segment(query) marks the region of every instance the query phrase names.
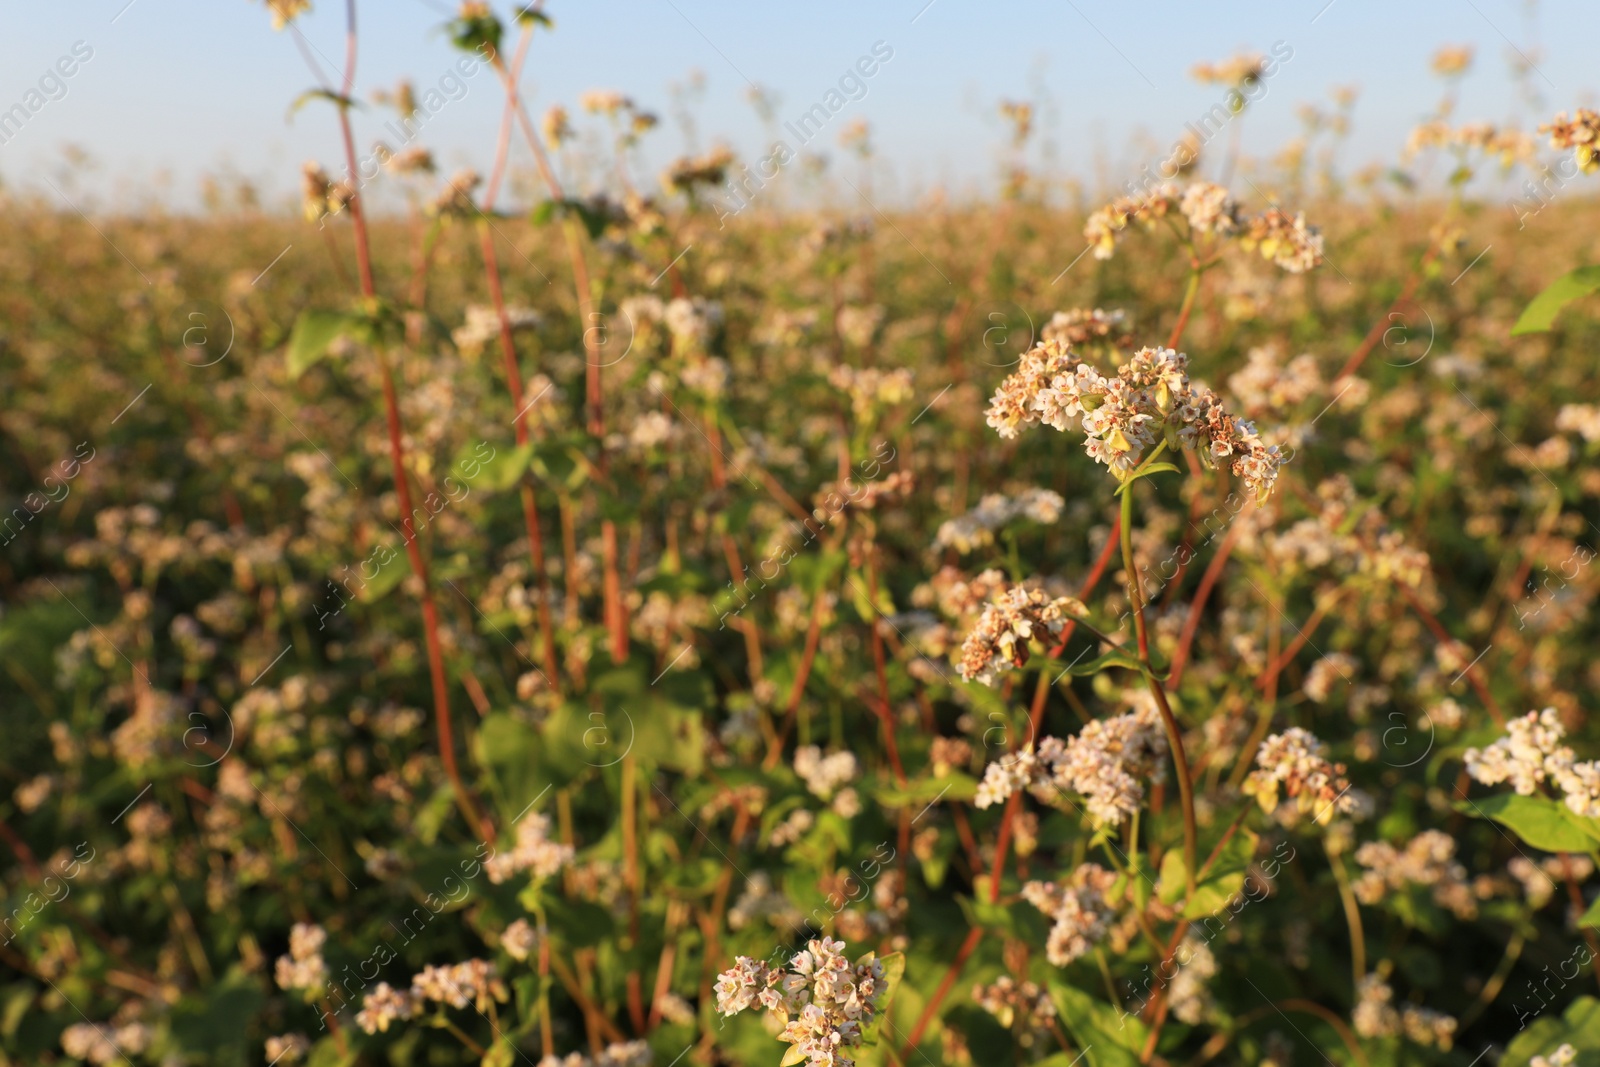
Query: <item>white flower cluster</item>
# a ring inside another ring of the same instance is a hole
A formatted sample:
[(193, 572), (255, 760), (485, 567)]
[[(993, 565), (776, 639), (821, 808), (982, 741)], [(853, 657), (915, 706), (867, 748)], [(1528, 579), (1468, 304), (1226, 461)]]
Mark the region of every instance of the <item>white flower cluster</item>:
[(965, 620), (979, 613), (990, 600), (1004, 590), (1008, 584), (1004, 572), (994, 568), (987, 569), (975, 576), (968, 577), (956, 568), (948, 565), (940, 569), (919, 592), (922, 599), (937, 605), (941, 613), (954, 620)]
[(1261, 215), (1251, 219), (1239, 235), (1240, 244), (1248, 250), (1257, 251), (1265, 258), (1289, 273), (1304, 273), (1319, 265), (1323, 259), (1323, 238), (1317, 229), (1306, 224), (1303, 212), (1291, 216), (1276, 208), (1272, 208)]
[(1553, 896), (1557, 880), (1565, 880), (1570, 870), (1571, 877), (1580, 883), (1588, 879), (1595, 871), (1594, 862), (1588, 856), (1574, 855), (1546, 857), (1537, 863), (1525, 856), (1520, 855), (1511, 859), (1507, 865), (1508, 872), (1520, 883), (1528, 903), (1535, 910), (1543, 908)]
[(953, 548), (961, 554), (966, 554), (981, 546), (993, 543), (995, 531), (1020, 518), (1036, 523), (1047, 525), (1057, 522), (1065, 503), (1060, 494), (1048, 489), (1030, 488), (1013, 497), (997, 493), (984, 495), (976, 508), (957, 518), (947, 520), (939, 527), (935, 541), (935, 548)]
[(1600, 406), (1581, 404), (1564, 404), (1557, 413), (1555, 425), (1558, 430), (1577, 433), (1587, 442), (1592, 443), (1600, 439)]
[(777, 1037), (794, 1046), (784, 1063), (798, 1063), (803, 1059), (818, 1067), (850, 1067), (855, 1062), (849, 1051), (861, 1045), (863, 1028), (873, 1021), (885, 990), (883, 964), (869, 954), (853, 967), (843, 954), (845, 943), (825, 937), (809, 941), (806, 948), (791, 958), (786, 969), (771, 969), (765, 962), (741, 955), (730, 969), (719, 975), (715, 986), (717, 1011), (730, 1016), (757, 1005), (785, 1025)]
[(1293, 726), (1282, 733), (1268, 736), (1256, 754), (1257, 770), (1252, 771), (1240, 789), (1246, 795), (1255, 797), (1264, 811), (1272, 813), (1278, 809), (1280, 787), (1295, 804), (1290, 814), (1311, 814), (1318, 825), (1326, 825), (1337, 812), (1354, 816), (1362, 814), (1369, 805), (1369, 798), (1351, 787), (1344, 775), (1345, 765), (1328, 761), (1325, 757), (1326, 746), (1310, 732)]
[(796, 842), (814, 826), (815, 815), (807, 808), (797, 808), (769, 832), (767, 839), (767, 846), (773, 848), (784, 848)]
[(501, 946), (512, 958), (520, 961), (526, 960), (539, 945), (542, 934), (524, 919), (519, 918), (507, 926), (501, 936)]
[(1356, 659), (1347, 653), (1335, 652), (1321, 657), (1308, 669), (1302, 687), (1307, 697), (1317, 704), (1324, 704), (1330, 699), (1335, 683), (1340, 680), (1349, 681), (1358, 667)]
[(796, 750), (794, 758), (794, 771), (805, 783), (812, 794), (824, 800), (831, 799), (836, 791), (853, 780), (858, 772), (858, 762), (855, 755), (848, 751), (833, 752), (825, 756), (817, 745), (806, 745)]
[(996, 1018), (1002, 1026), (1008, 1029), (1016, 1028), (1019, 1043), (1025, 1046), (1032, 1045), (1036, 1034), (1047, 1032), (1056, 1015), (1056, 1010), (1048, 992), (1032, 981), (1025, 980), (1019, 984), (1010, 975), (1001, 975), (990, 985), (975, 984), (972, 991), (972, 1001)]
[(1055, 341), (1066, 346), (1076, 346), (1109, 339), (1114, 332), (1121, 332), (1126, 319), (1125, 311), (1117, 310), (1108, 312), (1097, 308), (1093, 309), (1075, 308), (1064, 312), (1056, 311), (1040, 332), (1040, 341)]
[(504, 985), (498, 978), (493, 964), (481, 959), (470, 959), (460, 963), (444, 966), (428, 965), (412, 979), (411, 994), (415, 1001), (435, 1001), (456, 1008), (463, 1008), (471, 1004), (480, 1012), (486, 1012), (493, 1001), (504, 1001), (507, 995)]
[(877, 410), (908, 401), (913, 395), (913, 379), (910, 370), (899, 368), (886, 371), (873, 368), (859, 368), (842, 364), (834, 366), (829, 372), (828, 380), (833, 387), (845, 393), (851, 398), (852, 410), (857, 420), (866, 420)]
[(1169, 991), (1169, 1000), (1173, 1016), (1190, 1026), (1199, 1024), (1213, 1002), (1206, 983), (1217, 974), (1218, 966), (1206, 940), (1191, 932), (1183, 941), (1179, 956), (1182, 966), (1172, 980)]
[(648, 1067), (653, 1061), (653, 1053), (646, 1041), (639, 1040), (609, 1044), (592, 1058), (579, 1052), (573, 1052), (564, 1057), (546, 1056), (539, 1061), (538, 1067)]
[(410, 1019), (416, 1011), (416, 1003), (408, 991), (397, 990), (386, 982), (379, 982), (364, 998), (362, 1007), (356, 1016), (356, 1025), (368, 1034), (387, 1031), (393, 1022)]
[(502, 884), (518, 872), (530, 869), (537, 878), (552, 876), (573, 861), (574, 847), (550, 840), (548, 836), (550, 823), (548, 817), (539, 812), (531, 812), (517, 826), (515, 847), (509, 851), (498, 852), (485, 862), (484, 867), (492, 884)]
[(1161, 440), (1171, 449), (1192, 446), (1209, 465), (1225, 464), (1259, 497), (1265, 498), (1274, 485), (1282, 457), (1277, 447), (1265, 444), (1249, 421), (1230, 414), (1209, 387), (1189, 381), (1186, 355), (1167, 348), (1142, 348), (1111, 378), (1076, 360), (1070, 349), (1056, 342), (1046, 342), (1024, 354), (1017, 370), (1000, 384), (991, 400), (986, 422), (1004, 438), (1014, 437), (1023, 425), (1039, 421), (1063, 432), (1080, 428), (1086, 434), (1086, 453), (1123, 479), (1137, 467)]
[(739, 898), (728, 912), (729, 929), (740, 930), (755, 920), (765, 919), (778, 929), (794, 929), (802, 923), (803, 916), (785, 894), (773, 886), (770, 875), (763, 870), (751, 873)]
[(1173, 182), (1166, 182), (1139, 196), (1120, 197), (1092, 213), (1085, 223), (1084, 236), (1097, 259), (1110, 259), (1121, 236), (1136, 222), (1147, 228), (1154, 228), (1160, 220), (1181, 212), (1192, 233), (1237, 238), (1245, 249), (1257, 252), (1290, 273), (1300, 273), (1319, 265), (1323, 257), (1323, 239), (1317, 229), (1306, 224), (1303, 213), (1290, 216), (1275, 207), (1245, 221), (1238, 206), (1223, 187), (1200, 180), (1183, 189)]
[(1392, 891), (1402, 889), (1409, 884), (1431, 887), (1435, 901), (1463, 920), (1475, 919), (1477, 912), (1476, 899), (1465, 867), (1455, 859), (1456, 841), (1449, 835), (1437, 830), (1427, 830), (1417, 834), (1401, 851), (1384, 841), (1365, 842), (1356, 850), (1354, 858), (1365, 870), (1353, 883), (1352, 890), (1359, 901), (1368, 905), (1379, 904)]
[[(459, 350), (470, 355), (475, 355), (500, 336), (500, 316), (494, 307), (483, 305), (468, 305), (463, 324), (452, 331), (452, 339)], [(509, 327), (513, 332), (537, 329), (543, 319), (534, 309), (517, 306), (506, 306), (506, 313)]]
[(1081, 731), (1064, 742), (1054, 737), (1043, 738), (1035, 754), (1031, 744), (988, 765), (976, 795), (974, 805), (982, 809), (1005, 800), (1018, 789), (1025, 788), (1044, 801), (1054, 800), (1061, 792), (1082, 795), (1091, 824), (1097, 828), (1118, 825), (1140, 808), (1145, 796), (1144, 780), (1163, 781), (1169, 744), (1154, 706), (1143, 703), (1132, 712), (1086, 724)]
[(1564, 1043), (1553, 1052), (1547, 1055), (1536, 1055), (1529, 1060), (1529, 1067), (1569, 1067), (1576, 1060), (1577, 1052), (1572, 1044)]
[(679, 297), (667, 304), (662, 318), (672, 336), (681, 342), (704, 345), (724, 319), (724, 312), (720, 303), (700, 297), (689, 298)]
[(95, 1064), (108, 1064), (120, 1061), (125, 1062), (127, 1054), (138, 1055), (148, 1048), (150, 1041), (150, 1030), (144, 1023), (130, 1023), (116, 1028), (106, 1024), (78, 1023), (67, 1027), (61, 1035), (62, 1048), (69, 1056)]
[(266, 1056), (270, 1064), (282, 1063), (286, 1065), (300, 1061), (310, 1052), (311, 1044), (304, 1035), (295, 1033), (281, 1035), (269, 1036), (264, 1043)]
[(960, 671), (965, 680), (975, 679), (987, 685), (993, 685), (996, 669), (1007, 665), (1020, 668), (1026, 664), (1030, 654), (1029, 645), (1032, 640), (1058, 636), (1064, 629), (1070, 615), (1087, 615), (1087, 608), (1073, 597), (1052, 597), (1042, 589), (1031, 586), (1015, 586), (996, 597), (987, 606), (962, 645)]
[(328, 972), (320, 950), (326, 939), (326, 933), (321, 927), (313, 924), (297, 923), (291, 929), (289, 954), (279, 957), (276, 962), (275, 977), (278, 985), (285, 990), (320, 991), (326, 981)]
[(1531, 795), (1547, 780), (1563, 792), (1568, 809), (1581, 816), (1600, 817), (1600, 761), (1576, 761), (1572, 748), (1559, 743), (1566, 734), (1553, 707), (1539, 712), (1532, 711), (1507, 725), (1507, 735), (1484, 749), (1470, 748), (1465, 755), (1466, 769), (1472, 778), (1488, 786), (1509, 781), (1518, 794)]
[(1047, 960), (1054, 966), (1065, 966), (1091, 950), (1108, 932), (1115, 909), (1106, 901), (1106, 894), (1117, 880), (1116, 873), (1087, 862), (1076, 869), (1065, 886), (1053, 882), (1031, 881), (1023, 885), (1022, 896), (1054, 922), (1046, 943)]
[(1228, 387), (1232, 395), (1239, 400), (1246, 412), (1253, 416), (1286, 413), (1323, 389), (1323, 384), (1315, 356), (1305, 354), (1296, 357), (1285, 366), (1280, 366), (1277, 352), (1272, 346), (1260, 346), (1249, 349), (1246, 366), (1228, 378)]
[(1180, 209), (1193, 231), (1224, 236), (1231, 235), (1238, 231), (1241, 220), (1238, 206), (1225, 187), (1205, 181), (1195, 181), (1185, 189), (1180, 202)]
[(481, 959), (470, 959), (460, 963), (444, 966), (429, 965), (414, 976), (408, 990), (399, 990), (381, 981), (363, 998), (363, 1006), (356, 1016), (356, 1025), (368, 1034), (386, 1031), (393, 1022), (413, 1018), (428, 1000), (460, 1009), (471, 1005), (482, 1014), (496, 1002), (505, 1002), (509, 996), (506, 985), (498, 978), (494, 964)]
[(1447, 1051), (1451, 1048), (1458, 1024), (1456, 1019), (1434, 1010), (1407, 1005), (1397, 1010), (1392, 1003), (1394, 994), (1381, 973), (1371, 973), (1362, 978), (1358, 987), (1358, 1002), (1352, 1014), (1352, 1023), (1357, 1034), (1367, 1038), (1390, 1037), (1402, 1034), (1414, 1043)]

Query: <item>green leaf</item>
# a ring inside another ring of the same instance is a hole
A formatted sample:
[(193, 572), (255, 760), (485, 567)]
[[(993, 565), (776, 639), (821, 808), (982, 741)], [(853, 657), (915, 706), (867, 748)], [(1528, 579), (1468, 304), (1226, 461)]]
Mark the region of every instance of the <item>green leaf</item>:
[(582, 223), (591, 239), (599, 237), (612, 220), (607, 214), (586, 201), (570, 198), (562, 200), (547, 200), (542, 202), (531, 212), (530, 219), (535, 225), (543, 225), (558, 217), (577, 217)]
[(572, 211), (579, 217), (591, 239), (598, 238), (604, 231), (610, 220), (604, 212), (597, 210), (588, 204), (580, 201), (572, 201), (571, 206)]
[(895, 995), (898, 991), (906, 968), (906, 960), (903, 952), (895, 952), (879, 958), (884, 970), (884, 991), (881, 1007), (882, 1013), (886, 1015)]
[(1591, 928), (1600, 928), (1600, 898), (1597, 898), (1578, 920), (1578, 925)]
[(1115, 489), (1114, 495), (1119, 496), (1126, 491), (1138, 480), (1160, 472), (1176, 472), (1181, 469), (1169, 462), (1162, 461), (1140, 467)]
[[(1564, 1043), (1570, 1043), (1579, 1054), (1575, 1067), (1593, 1067), (1600, 1062), (1600, 1001), (1591, 996), (1581, 996), (1574, 1000), (1559, 1019), (1547, 1016), (1531, 1022), (1509, 1043), (1498, 1067), (1524, 1067), (1536, 1056), (1546, 1056)], [(1521, 1020), (1527, 1011), (1537, 1015), (1541, 1004), (1536, 1000), (1524, 1007), (1512, 1006)]]
[(512, 1043), (508, 1040), (498, 1040), (491, 1046), (482, 1059), (480, 1067), (512, 1067), (516, 1063), (517, 1051)]
[(536, 225), (544, 225), (553, 219), (561, 202), (553, 199), (543, 201), (534, 208), (530, 215), (530, 221)]
[(876, 608), (868, 596), (868, 585), (863, 575), (853, 574), (847, 578), (846, 585), (851, 593), (851, 603), (860, 619), (867, 622), (874, 622), (877, 615), (891, 616), (897, 613), (888, 591), (881, 586), (877, 589)]
[[(1197, 884), (1194, 895), (1182, 912), (1184, 919), (1198, 919), (1215, 914), (1229, 903), (1242, 889), (1248, 868), (1257, 848), (1257, 834), (1241, 828), (1229, 841), (1205, 875)], [(1182, 902), (1186, 893), (1184, 857), (1180, 849), (1172, 848), (1163, 857), (1158, 895), (1163, 902), (1172, 905)]]
[(506, 818), (511, 819), (531, 805), (550, 785), (563, 786), (584, 769), (580, 737), (586, 725), (574, 717), (564, 707), (553, 713), (543, 732), (509, 713), (492, 713), (483, 720), (474, 739), (474, 751), (478, 763), (492, 773)]
[(897, 808), (915, 805), (926, 806), (939, 800), (970, 801), (975, 797), (978, 782), (966, 774), (953, 773), (942, 778), (925, 778), (908, 781), (904, 787), (888, 784), (879, 787), (874, 793), (876, 800), (888, 807)]
[(499, 19), (491, 14), (460, 16), (447, 23), (445, 29), (454, 45), (464, 51), (482, 53), (486, 45), (490, 54), (499, 52), (503, 29)]
[(376, 567), (371, 577), (367, 577), (363, 569), (361, 575), (363, 582), (357, 592), (357, 599), (364, 604), (372, 604), (384, 599), (410, 572), (410, 565), (404, 547), (384, 545), (374, 549), (362, 563), (360, 567), (364, 568), (370, 563)]
[(1090, 1067), (1139, 1067), (1139, 1054), (1145, 1040), (1146, 1028), (1134, 1012), (1120, 1013), (1108, 1004), (1093, 998), (1086, 993), (1059, 981), (1050, 981), (1050, 993), (1059, 1014), (1072, 1036), (1081, 1048)]
[(496, 450), (491, 459), (481, 462), (477, 483), (493, 491), (503, 491), (517, 485), (528, 468), (533, 455), (534, 445), (529, 443), (515, 447), (502, 447)]
[(308, 369), (326, 357), (330, 347), (338, 337), (355, 332), (361, 325), (357, 317), (346, 313), (315, 310), (307, 310), (300, 315), (292, 331), (287, 350), (287, 369), (291, 379), (297, 379)]
[(1600, 823), (1572, 812), (1564, 803), (1547, 797), (1509, 793), (1493, 795), (1478, 802), (1470, 799), (1457, 802), (1457, 811), (1492, 819), (1511, 829), (1525, 842), (1533, 847), (1552, 852), (1591, 852), (1600, 840)]
[(1144, 673), (1144, 667), (1135, 655), (1120, 649), (1114, 649), (1105, 654), (1090, 660), (1070, 665), (1066, 668), (1065, 676), (1086, 676), (1093, 675), (1112, 667), (1124, 668)]
[(291, 103), (288, 113), (291, 117), (307, 104), (314, 100), (326, 100), (333, 103), (343, 111), (361, 106), (357, 101), (329, 90), (320, 88), (304, 91)]
[(248, 1040), (240, 1022), (254, 1016), (262, 1007), (266, 998), (259, 982), (235, 966), (221, 981), (212, 983), (209, 989), (192, 994), (179, 1001), (171, 1014), (171, 1034), (178, 1047), (190, 1057), (203, 1059), (207, 1062), (232, 1062)]
[(1560, 278), (1545, 289), (1527, 306), (1512, 329), (1512, 336), (1548, 331), (1559, 313), (1570, 302), (1600, 290), (1600, 266), (1590, 266), (1577, 269)]
[(316, 1043), (306, 1061), (306, 1067), (351, 1067), (358, 1061), (359, 1052), (346, 1046), (337, 1037), (330, 1035)]

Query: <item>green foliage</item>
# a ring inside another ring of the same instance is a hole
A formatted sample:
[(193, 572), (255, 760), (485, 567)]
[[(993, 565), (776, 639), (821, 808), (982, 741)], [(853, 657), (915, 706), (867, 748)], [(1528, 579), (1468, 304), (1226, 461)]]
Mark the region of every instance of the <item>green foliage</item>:
[(1577, 268), (1553, 282), (1528, 304), (1512, 328), (1512, 337), (1551, 330), (1559, 313), (1569, 304), (1600, 290), (1600, 266)]
[(1554, 852), (1593, 852), (1600, 844), (1600, 821), (1576, 815), (1564, 802), (1542, 796), (1524, 796), (1513, 793), (1500, 793), (1480, 799), (1460, 801), (1457, 806), (1458, 810), (1493, 820), (1509, 828), (1531, 847)]

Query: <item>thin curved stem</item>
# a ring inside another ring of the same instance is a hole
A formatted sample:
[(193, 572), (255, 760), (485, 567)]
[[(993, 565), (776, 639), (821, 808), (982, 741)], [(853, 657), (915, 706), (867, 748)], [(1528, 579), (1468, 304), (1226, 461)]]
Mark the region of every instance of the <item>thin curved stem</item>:
[(1350, 933), (1353, 983), (1353, 988), (1358, 994), (1365, 972), (1366, 949), (1363, 926), (1358, 905), (1342, 858), (1329, 847), (1325, 838), (1324, 845), (1327, 851), (1331, 869), (1335, 877)]
[(1192, 268), (1187, 283), (1185, 295), (1173, 330), (1168, 339), (1165, 348), (1176, 348), (1189, 320), (1199, 291), (1202, 273), (1197, 266)]
[(1124, 564), (1127, 574), (1131, 610), (1134, 616), (1140, 658), (1151, 693), (1155, 699), (1165, 727), (1174, 762), (1183, 812), (1186, 886), (1188, 894), (1192, 896), (1196, 887), (1197, 828), (1189, 767), (1180, 728), (1171, 709), (1164, 688), (1151, 667), (1146, 626), (1138, 573), (1134, 563), (1131, 535), (1133, 512), (1133, 488), (1130, 484), (1124, 491), (1121, 509), (1121, 541)]

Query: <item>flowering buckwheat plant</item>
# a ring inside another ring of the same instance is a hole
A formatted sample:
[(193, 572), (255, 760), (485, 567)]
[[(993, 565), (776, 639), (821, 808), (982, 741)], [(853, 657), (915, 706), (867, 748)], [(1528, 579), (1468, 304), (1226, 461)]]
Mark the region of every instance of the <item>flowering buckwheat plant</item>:
[[(1140, 176), (1107, 159), (1092, 190), (1054, 162), (1055, 109), (1033, 98), (1000, 102), (991, 195), (905, 194), (890, 139), (841, 108), (892, 80), (958, 12), (935, 5), (908, 38), (861, 43), (800, 103), (747, 87), (766, 141), (720, 141), (696, 111), (728, 78), (691, 74), (660, 98), (533, 73), (600, 69), (645, 22), (613, 19), (611, 54), (570, 56), (562, 5), (448, 3), (435, 44), (454, 50), (437, 76), (396, 83), (363, 29), (390, 11), (368, 2), (233, 1), (309, 60), (295, 128), (323, 135), (318, 157), (266, 178), (180, 173), (185, 210), (94, 212), (67, 181), (106, 182), (67, 152), (50, 191), (24, 166), (0, 183), (0, 707), (0, 1066), (257, 1067), (1600, 1067), (1600, 668), (1600, 390), (1596, 383), (1596, 118), (1574, 95), (1535, 136), (1514, 105), (1466, 113), (1492, 87), (1464, 44), (1435, 53), (1442, 98), (1373, 163), (1351, 83), (1299, 107), (1297, 134), (1263, 155), (1251, 103), (1303, 87), (1289, 43), (1194, 67), (1193, 115)], [(1514, 54), (1525, 102), (1573, 78), (1586, 67)], [(1593, 48), (1578, 4), (1545, 50)], [(118, 23), (177, 16), (142, 3)], [(111, 63), (83, 41), (72, 63)]]
[(719, 975), (715, 986), (717, 1011), (730, 1016), (757, 1006), (783, 1025), (777, 1038), (794, 1046), (785, 1063), (809, 1062), (817, 1067), (851, 1067), (855, 1062), (851, 1051), (861, 1045), (865, 1028), (871, 1027), (885, 990), (885, 965), (870, 953), (852, 966), (843, 954), (845, 943), (825, 937), (808, 942), (806, 948), (792, 956), (785, 969), (772, 969), (764, 962), (741, 956), (730, 969)]

